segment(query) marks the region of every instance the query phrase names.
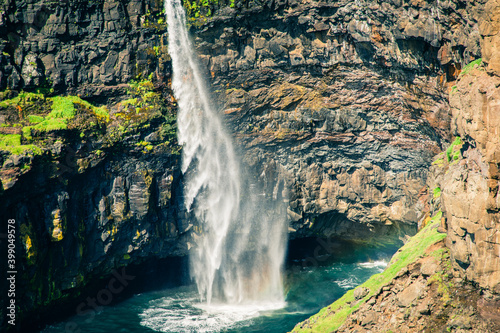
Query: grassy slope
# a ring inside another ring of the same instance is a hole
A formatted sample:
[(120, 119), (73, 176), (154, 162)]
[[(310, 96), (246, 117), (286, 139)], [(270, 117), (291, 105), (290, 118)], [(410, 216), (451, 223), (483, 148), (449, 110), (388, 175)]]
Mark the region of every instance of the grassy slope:
[(350, 303), (355, 302), (354, 295), (354, 289), (349, 291), (342, 297), (329, 306), (324, 308), (318, 313), (305, 321), (296, 325), (292, 332), (330, 332), (339, 328), (350, 314), (357, 310), (359, 306), (378, 293), (381, 288), (386, 285), (405, 267), (415, 261), (424, 254), (427, 248), (446, 237), (446, 234), (438, 233), (436, 229), (440, 222), (442, 214), (439, 211), (429, 222), (426, 227), (421, 230), (414, 236), (394, 255), (385, 271), (379, 274), (374, 275), (358, 288), (365, 287), (371, 291), (352, 308)]

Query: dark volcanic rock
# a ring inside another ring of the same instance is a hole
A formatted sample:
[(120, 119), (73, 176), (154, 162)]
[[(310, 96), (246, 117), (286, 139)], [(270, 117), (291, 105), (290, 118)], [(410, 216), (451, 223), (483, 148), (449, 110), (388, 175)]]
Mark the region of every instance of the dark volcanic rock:
[(42, 85), (53, 87), (60, 92), (79, 94), (90, 97), (100, 97), (105, 101), (121, 93), (119, 85), (125, 83), (141, 75), (146, 76), (154, 72), (158, 78), (169, 75), (169, 68), (166, 64), (167, 58), (159, 52), (163, 44), (165, 25), (155, 23), (162, 8), (162, 3), (155, 1), (68, 1), (63, 3), (45, 0), (32, 2), (8, 0), (1, 5), (0, 33), (0, 62), (2, 66), (0, 70), (0, 89), (26, 89), (38, 87)]
[[(129, 145), (108, 147), (106, 153), (90, 149), (87, 145), (76, 151), (71, 145), (65, 145), (56, 156), (46, 154), (20, 164), (15, 155), (0, 170), (1, 183), (6, 187), (5, 177), (17, 177), (11, 186), (0, 195), (0, 218), (5, 221), (15, 218), (17, 234), (16, 250), (17, 259), (16, 301), (19, 305), (18, 320), (24, 321), (27, 316), (31, 318), (30, 323), (45, 322), (57, 317), (53, 312), (61, 311), (67, 315), (75, 315), (76, 303), (69, 313), (64, 302), (71, 304), (83, 292), (90, 292), (97, 281), (108, 278), (110, 274), (121, 267), (140, 264), (152, 259), (163, 259), (187, 255), (187, 236), (182, 216), (184, 210), (181, 193), (181, 175), (178, 167), (179, 155), (163, 151), (156, 146), (148, 154), (136, 149), (137, 143), (133, 140)], [(19, 174), (20, 166), (32, 163), (31, 169), (24, 174)], [(30, 327), (25, 321), (17, 326), (21, 331)]]
[(244, 151), (245, 161), (260, 176), (255, 181), (266, 184), (267, 191), (282, 191), (288, 201), (292, 237), (316, 234), (361, 238), (390, 233), (409, 233), (422, 217), (417, 195), (425, 185), (430, 158), (441, 150), (448, 137), (450, 117), (446, 91), (447, 81), (454, 79), (462, 65), (480, 52), (476, 18), (482, 10), (482, 3), (458, 2), (435, 3), (419, 2), (402, 3), (396, 2), (307, 2), (303, 1), (263, 3), (252, 1), (237, 9), (223, 10), (198, 28), (192, 28), (200, 57), (212, 79), (215, 92)]

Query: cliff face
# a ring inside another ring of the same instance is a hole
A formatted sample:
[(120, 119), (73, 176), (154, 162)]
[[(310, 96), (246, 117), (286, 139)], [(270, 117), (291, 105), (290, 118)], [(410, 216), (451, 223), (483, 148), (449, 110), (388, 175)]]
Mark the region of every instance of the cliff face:
[[(243, 148), (245, 159), (257, 181), (265, 184), (266, 192), (277, 198), (280, 191), (290, 202), (289, 216), (294, 237), (315, 234), (361, 237), (377, 233), (409, 232), (421, 217), (418, 194), (425, 184), (429, 159), (442, 149), (442, 141), (448, 139), (449, 113), (444, 84), (455, 77), (462, 64), (479, 55), (479, 36), (476, 17), (481, 11), (481, 2), (406, 3), (394, 2), (299, 2), (222, 1), (217, 4), (187, 6), (192, 15), (192, 29), (201, 60), (212, 78), (215, 94)], [(69, 2), (63, 6), (43, 1), (31, 3), (9, 1), (4, 4), (3, 25), (4, 34), (0, 88), (27, 88), (42, 84), (98, 102), (114, 102), (126, 94), (126, 84), (133, 78), (151, 73), (157, 82), (167, 82), (170, 75), (164, 21), (161, 16), (161, 1), (99, 1), (86, 4)]]
[[(1, 92), (0, 121), (0, 220), (15, 219), (17, 235), (17, 299), (18, 329), (26, 329), (28, 316), (32, 324), (56, 317), (59, 312), (74, 315), (78, 297), (93, 288), (101, 288), (98, 281), (109, 278), (113, 271), (123, 266), (141, 265), (148, 260), (184, 256), (187, 251), (184, 233), (188, 226), (178, 217), (182, 214), (181, 177), (178, 168), (180, 156), (175, 137), (175, 110), (167, 83), (170, 70), (163, 43), (165, 25), (157, 22), (163, 3), (151, 1), (105, 2), (3, 1), (0, 13), (0, 86)], [(17, 94), (22, 90), (39, 92)], [(2, 328), (6, 317), (2, 311)], [(80, 96), (61, 97), (67, 94)]]
[[(288, 201), (291, 238), (318, 235), (363, 238), (412, 233), (424, 218), (425, 201), (419, 199), (430, 180), (443, 185), (442, 201), (448, 220), (451, 257), (470, 279), (497, 291), (498, 263), (494, 257), (498, 224), (498, 172), (496, 107), (498, 63), (498, 5), (492, 0), (484, 8), (484, 1), (347, 1), (327, 2), (305, 1), (221, 1), (189, 4), (191, 32), (217, 101), (239, 145), (251, 177), (269, 198)], [(0, 103), (1, 139), (13, 134), (23, 149), (1, 147), (0, 219), (16, 218), (19, 234), (18, 249), (24, 274), (19, 283), (25, 316), (78, 295), (92, 280), (109, 276), (114, 268), (143, 262), (147, 258), (164, 258), (186, 255), (190, 227), (182, 211), (182, 178), (178, 170), (179, 148), (175, 142), (175, 104), (168, 86), (171, 73), (161, 0), (113, 0), (56, 2), (52, 1), (3, 1), (0, 16), (0, 87), (5, 104)], [(428, 181), (431, 158), (448, 145), (450, 128), (468, 143), (470, 163), (460, 162), (447, 174), (432, 170)], [(42, 127), (34, 115), (48, 120), (59, 94), (74, 94), (96, 105), (107, 105), (106, 118), (79, 99), (72, 103), (76, 114), (61, 120), (58, 127)], [(447, 83), (456, 80), (462, 66), (482, 54), (488, 71), (463, 75), (453, 91), (449, 108)], [(42, 89), (43, 96), (15, 99), (18, 91)], [(469, 175), (471, 194), (462, 191), (465, 173)], [(472, 195), (487, 201), (476, 209)], [(496, 264), (483, 264), (479, 258), (484, 255)], [(30, 144), (39, 147), (39, 153), (28, 152)]]
[[(479, 18), (482, 57), (463, 68), (454, 86), (450, 87), (451, 131), (457, 138), (446, 150), (436, 156), (429, 170), (428, 193), (422, 192), (422, 200), (427, 202), (423, 211), (428, 212), (423, 224), (428, 224), (437, 219), (442, 220), (438, 231), (446, 234), (445, 241), (428, 247), (422, 256), (399, 271), (398, 259), (392, 261), (382, 276), (398, 271), (395, 277), (380, 286), (367, 283), (368, 288), (361, 286), (309, 319), (297, 325), (293, 332), (309, 332), (318, 330), (346, 332), (357, 331), (361, 332), (399, 330), (407, 332), (429, 332), (438, 331), (463, 332), (467, 331), (488, 332), (498, 332), (500, 323), (499, 308), (500, 301), (499, 218), (499, 132), (500, 128), (499, 107), (500, 80), (498, 58), (500, 5), (497, 0), (487, 1)], [(413, 252), (418, 250), (417, 246), (411, 244)], [(422, 230), (415, 237), (422, 237)]]
[(444, 83), (454, 79), (462, 64), (479, 55), (479, 33), (475, 18), (481, 11), (481, 3), (463, 2), (316, 2), (267, 2), (249, 1), (220, 9), (213, 18), (194, 20), (193, 27), (198, 52), (213, 82), (214, 89), (245, 151), (245, 162), (257, 171), (271, 193), (287, 189), (292, 237), (315, 234), (366, 237), (407, 230), (422, 218), (418, 195), (425, 185), (430, 158), (441, 150), (448, 136), (450, 118)]
[(158, 23), (158, 16), (164, 4), (160, 1), (69, 1), (62, 3), (51, 1), (21, 1), (9, 0), (2, 3), (0, 16), (1, 48), (0, 62), (2, 66), (0, 78), (0, 89), (26, 89), (44, 86), (53, 87), (59, 92), (69, 93), (105, 102), (126, 93), (126, 84), (139, 75), (148, 75), (153, 72), (158, 79), (165, 81), (169, 72), (162, 33), (165, 29), (165, 23)]
[[(68, 128), (51, 131), (31, 126), (31, 145), (6, 145), (0, 157), (0, 180), (3, 188), (0, 192), (0, 218), (5, 221), (12, 219), (16, 220), (16, 268), (18, 273), (16, 281), (19, 329), (26, 329), (27, 322), (22, 319), (29, 315), (32, 324), (54, 317), (60, 311), (68, 311), (64, 304), (73, 304), (80, 294), (99, 285), (98, 281), (105, 279), (115, 270), (122, 266), (139, 265), (149, 260), (184, 256), (187, 252), (184, 220), (178, 218), (182, 213), (179, 162), (180, 156), (174, 140), (168, 133), (168, 113), (153, 112), (154, 103), (143, 110), (125, 110), (123, 106), (116, 110), (110, 109), (111, 119), (99, 121), (100, 126), (91, 126), (93, 113), (79, 102), (73, 102), (77, 115), (67, 120)], [(20, 105), (27, 110), (39, 101), (32, 97), (36, 101), (31, 100), (16, 104), (10, 99), (3, 102), (12, 103), (3, 110), (8, 112)], [(2, 143), (21, 134), (1, 134)], [(131, 120), (118, 115), (130, 112), (139, 119)], [(5, 126), (2, 130), (13, 130), (17, 127)], [(75, 304), (67, 314), (74, 315)], [(57, 103), (47, 98), (45, 103)], [(52, 118), (42, 113), (39, 117)], [(25, 119), (18, 122), (25, 124)]]
[(489, 1), (485, 8), (485, 19), (481, 23), (480, 30), (483, 37), (482, 50), (484, 65), (479, 68), (474, 68), (460, 79), (455, 89), (451, 92), (450, 99), (453, 117), (452, 131), (463, 138), (465, 145), (462, 149), (464, 158), (446, 174), (441, 176), (440, 183), (443, 187), (442, 203), (447, 214), (448, 235), (447, 244), (451, 251), (453, 261), (467, 279), (474, 281), (482, 288), (487, 288), (497, 293), (500, 293), (500, 219), (499, 173), (500, 163), (500, 67), (498, 61), (498, 46), (500, 42), (500, 24), (498, 18), (500, 14), (500, 5), (498, 1)]

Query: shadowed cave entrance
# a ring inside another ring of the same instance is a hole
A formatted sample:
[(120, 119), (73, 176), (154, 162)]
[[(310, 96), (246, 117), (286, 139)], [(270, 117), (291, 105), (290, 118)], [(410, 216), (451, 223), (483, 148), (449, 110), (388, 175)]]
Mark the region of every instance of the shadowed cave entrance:
[[(298, 240), (302, 238), (335, 238), (339, 240), (349, 240), (363, 243), (386, 244), (392, 244), (397, 243), (408, 235), (414, 235), (417, 231), (417, 226), (413, 224), (399, 223), (386, 224), (381, 222), (377, 223), (361, 223), (348, 219), (345, 214), (334, 212), (326, 212), (326, 213), (315, 215), (306, 215), (303, 219), (291, 224), (297, 231), (288, 235), (290, 240)], [(299, 247), (293, 242), (289, 242), (289, 249)]]

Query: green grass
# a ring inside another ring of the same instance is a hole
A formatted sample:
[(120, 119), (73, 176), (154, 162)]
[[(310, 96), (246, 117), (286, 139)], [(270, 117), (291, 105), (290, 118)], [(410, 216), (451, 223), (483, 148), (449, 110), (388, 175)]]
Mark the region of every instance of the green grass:
[(130, 105), (130, 106), (134, 106), (134, 107), (138, 105), (138, 99), (136, 98), (131, 98), (126, 100), (122, 102), (121, 102), (124, 107), (126, 107)]
[(444, 166), (445, 160), (445, 152), (442, 152), (440, 153), (434, 157), (434, 162), (433, 160), (432, 165), (436, 165), (440, 167)]
[(34, 126), (31, 126), (31, 128), (36, 130), (48, 132), (53, 131), (66, 129), (67, 127), (67, 119), (61, 118), (47, 118), (47, 119), (40, 123)]
[[(214, 10), (218, 4), (218, 0), (183, 0), (183, 4), (187, 12), (187, 16), (191, 18), (208, 17), (212, 16)], [(230, 8), (234, 8), (235, 4), (235, 0), (230, 0)]]
[(146, 151), (151, 151), (153, 149), (153, 145), (148, 142), (144, 141), (141, 141), (135, 144), (138, 146), (142, 146)]
[(52, 106), (52, 110), (47, 117), (50, 118), (68, 118), (70, 119), (74, 117), (76, 111), (72, 99), (68, 97), (62, 96), (58, 96), (51, 98), (53, 103)]
[(30, 123), (34, 123), (34, 124), (42, 122), (44, 119), (44, 117), (43, 116), (33, 115), (28, 115), (28, 119)]
[[(87, 101), (83, 100), (80, 98), (76, 96), (64, 96), (66, 97), (61, 97), (63, 98), (70, 101), (75, 104), (80, 104), (89, 109), (93, 111), (96, 116), (103, 118), (107, 121), (109, 121), (109, 114), (106, 108), (104, 107), (97, 107), (93, 105)], [(54, 104), (53, 106), (53, 111), (54, 109)]]
[(0, 150), (4, 150), (9, 152), (12, 154), (18, 155), (26, 152), (30, 152), (36, 155), (38, 155), (42, 153), (41, 149), (34, 145), (21, 145), (21, 134), (0, 134)]
[[(32, 130), (40, 132), (48, 132), (67, 129), (69, 120), (73, 119), (76, 114), (76, 106), (79, 105), (91, 110), (97, 117), (105, 121), (109, 121), (109, 115), (105, 107), (97, 107), (82, 99), (76, 96), (57, 96), (46, 99), (52, 103), (50, 113), (45, 116), (37, 115), (26, 115), (30, 124), (23, 127), (22, 132), (25, 139), (32, 140)], [(0, 106), (4, 107), (15, 106), (21, 106), (24, 104), (28, 103), (33, 99), (40, 99), (44, 98), (44, 95), (40, 93), (30, 93), (22, 92), (14, 98), (0, 102)]]
[(72, 119), (75, 115), (76, 110), (75, 108), (75, 104), (79, 104), (93, 111), (97, 116), (105, 118), (109, 121), (109, 115), (105, 107), (97, 107), (86, 101), (76, 96), (56, 96), (56, 97), (49, 98), (53, 101), (52, 110), (47, 117), (50, 118), (61, 118)]
[(12, 105), (18, 105), (23, 103), (24, 102), (28, 102), (33, 99), (43, 99), (44, 95), (40, 93), (21, 92), (15, 97), (11, 99), (4, 100), (0, 102), (0, 107), (8, 107)]
[[(105, 107), (97, 107), (82, 99), (76, 96), (58, 96), (47, 98), (41, 93), (35, 93), (21, 92), (16, 97), (6, 100), (0, 101), (0, 107), (11, 108), (17, 108), (21, 119), (19, 123), (13, 124), (7, 124), (7, 127), (22, 127), (22, 137), (29, 141), (33, 140), (33, 133), (49, 132), (67, 129), (69, 123), (76, 115), (77, 107), (82, 107), (94, 113), (99, 120), (109, 122), (109, 115)], [(0, 145), (0, 149), (10, 152), (12, 154), (21, 154), (27, 151), (30, 151), (36, 154), (41, 154), (41, 149), (34, 145), (21, 145), (21, 135), (2, 135)], [(23, 110), (30, 110), (27, 107), (35, 101), (44, 99), (41, 107), (50, 108), (50, 112), (46, 115), (34, 114), (25, 115), (23, 120)]]
[(357, 310), (360, 306), (374, 295), (378, 293), (381, 288), (389, 283), (397, 274), (403, 268), (415, 261), (420, 257), (424, 255), (426, 249), (433, 244), (440, 241), (446, 237), (446, 234), (438, 233), (434, 226), (439, 224), (442, 216), (442, 212), (438, 212), (425, 227), (414, 236), (394, 255), (385, 271), (379, 274), (374, 275), (358, 288), (367, 288), (371, 291), (355, 305), (351, 308), (351, 303), (355, 302), (354, 295), (354, 289), (349, 291), (342, 297), (329, 306), (324, 308), (317, 314), (309, 318), (309, 323), (303, 325), (303, 328), (300, 327), (301, 323), (296, 326), (292, 332), (330, 332), (339, 328), (350, 314)]
[(482, 65), (482, 57), (471, 62), (462, 68), (462, 69), (459, 76), (464, 76), (468, 74), (474, 67), (476, 64), (478, 67)]
[(461, 155), (460, 150), (462, 146), (463, 142), (460, 137), (456, 137), (452, 144), (447, 148), (446, 153), (447, 158), (448, 162), (455, 161), (459, 159), (460, 159)]

